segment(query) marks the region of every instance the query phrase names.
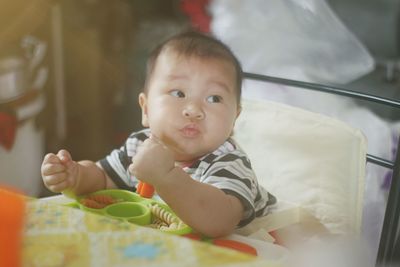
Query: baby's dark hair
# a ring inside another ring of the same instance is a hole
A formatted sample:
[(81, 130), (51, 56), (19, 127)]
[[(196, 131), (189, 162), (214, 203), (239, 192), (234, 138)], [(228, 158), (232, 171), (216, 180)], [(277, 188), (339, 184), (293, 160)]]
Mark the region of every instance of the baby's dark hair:
[(185, 31), (185, 32), (175, 35), (163, 42), (154, 49), (147, 60), (146, 79), (144, 86), (144, 91), (146, 92), (158, 57), (161, 53), (167, 49), (171, 49), (180, 54), (186, 56), (195, 56), (203, 58), (214, 58), (226, 60), (234, 65), (236, 73), (236, 94), (238, 103), (240, 104), (242, 80), (243, 72), (240, 63), (228, 46), (215, 38), (199, 32), (193, 31)]

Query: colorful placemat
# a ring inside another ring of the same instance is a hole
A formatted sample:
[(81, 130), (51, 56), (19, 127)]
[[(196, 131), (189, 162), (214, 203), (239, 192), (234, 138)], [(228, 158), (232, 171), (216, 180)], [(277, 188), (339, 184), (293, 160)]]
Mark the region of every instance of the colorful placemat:
[(264, 266), (279, 266), (274, 262), (269, 262), (259, 258), (202, 242), (194, 241), (190, 239), (166, 233), (153, 229), (136, 225), (76, 209), (39, 200), (27, 202), (26, 211), (25, 228), (23, 242), (23, 266), (33, 267), (80, 266), (94, 266), (98, 267), (105, 266)]

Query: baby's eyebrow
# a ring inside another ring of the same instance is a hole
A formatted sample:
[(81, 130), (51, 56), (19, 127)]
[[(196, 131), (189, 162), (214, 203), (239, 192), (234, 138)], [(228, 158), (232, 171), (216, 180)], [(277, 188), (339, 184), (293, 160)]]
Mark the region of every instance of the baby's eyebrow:
[(187, 76), (185, 75), (181, 75), (171, 74), (167, 76), (168, 80), (172, 81), (177, 80), (187, 79)]
[(214, 81), (210, 81), (209, 84), (212, 84), (210, 85), (214, 84), (221, 88), (228, 93), (231, 93), (231, 91), (229, 87), (223, 82), (215, 80)]

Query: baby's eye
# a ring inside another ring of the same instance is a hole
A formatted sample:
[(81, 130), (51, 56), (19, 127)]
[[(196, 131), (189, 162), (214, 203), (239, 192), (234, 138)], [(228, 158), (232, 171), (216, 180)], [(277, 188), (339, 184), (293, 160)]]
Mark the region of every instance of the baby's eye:
[(185, 95), (182, 91), (178, 90), (173, 90), (168, 93), (172, 96), (180, 98), (184, 98), (185, 96)]
[(207, 101), (211, 103), (220, 103), (222, 101), (222, 97), (217, 95), (214, 95), (207, 97)]

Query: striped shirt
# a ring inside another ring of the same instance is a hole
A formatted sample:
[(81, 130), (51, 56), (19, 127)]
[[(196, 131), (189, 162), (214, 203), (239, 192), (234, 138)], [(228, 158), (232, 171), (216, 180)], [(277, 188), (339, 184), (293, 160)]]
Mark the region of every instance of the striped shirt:
[[(237, 197), (241, 202), (244, 208), (244, 215), (238, 226), (241, 227), (246, 225), (252, 221), (255, 217), (260, 217), (267, 214), (270, 206), (276, 203), (276, 198), (264, 189), (258, 182), (247, 156), (239, 147), (233, 139), (229, 138), (216, 150), (202, 157), (194, 162), (189, 166), (183, 167), (183, 170), (195, 180), (215, 186), (227, 194)], [(136, 153), (137, 149), (143, 141), (149, 137), (150, 131), (147, 129), (131, 134), (128, 138), (123, 146), (119, 149), (115, 149), (107, 156), (99, 161), (102, 167), (108, 175), (119, 188), (130, 190), (135, 190), (138, 180), (129, 173), (128, 166), (132, 163), (132, 158)]]

